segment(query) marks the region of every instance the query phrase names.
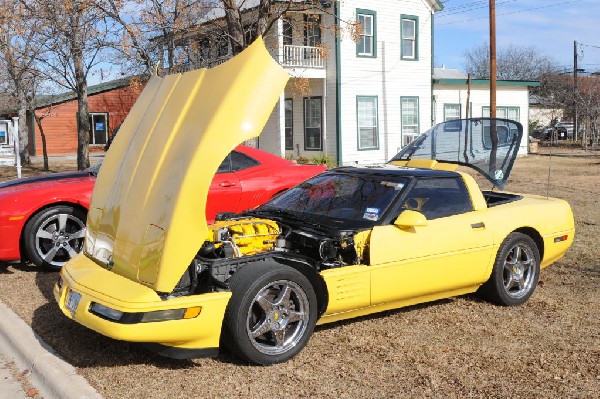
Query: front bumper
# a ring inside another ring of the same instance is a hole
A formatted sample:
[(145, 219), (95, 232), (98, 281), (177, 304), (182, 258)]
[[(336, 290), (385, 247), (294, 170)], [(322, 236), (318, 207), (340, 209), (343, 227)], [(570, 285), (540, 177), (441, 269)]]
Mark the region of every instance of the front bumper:
[(20, 216), (15, 217), (13, 216), (4, 216), (0, 215), (0, 260), (4, 261), (20, 259), (21, 256), (20, 251), (20, 235), (25, 223), (25, 218)]
[[(125, 341), (151, 343), (150, 347), (161, 348), (158, 352), (171, 357), (197, 357), (193, 354), (216, 354), (219, 344), (222, 323), (226, 307), (231, 296), (231, 292), (210, 293), (162, 300), (154, 290), (104, 269), (81, 253), (65, 265), (61, 270), (62, 286), (55, 285), (54, 294), (61, 310), (68, 317), (79, 323), (108, 337)], [(121, 312), (135, 314), (197, 307), (201, 307), (200, 313), (194, 318), (149, 322), (123, 323), (102, 317), (89, 311), (93, 302)], [(72, 292), (82, 295), (74, 310), (68, 310), (67, 305), (68, 295)]]

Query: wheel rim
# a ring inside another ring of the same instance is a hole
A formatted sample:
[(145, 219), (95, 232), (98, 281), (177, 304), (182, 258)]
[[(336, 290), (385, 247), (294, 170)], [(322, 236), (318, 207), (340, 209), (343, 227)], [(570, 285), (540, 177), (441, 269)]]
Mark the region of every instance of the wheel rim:
[(57, 267), (61, 267), (70, 259), (81, 251), (85, 234), (85, 223), (74, 215), (61, 213), (50, 217), (41, 224), (35, 234), (35, 248), (39, 256), (48, 264)]
[(309, 323), (309, 302), (306, 294), (300, 286), (292, 281), (284, 280), (279, 280), (263, 287), (254, 298), (248, 312), (247, 323), (247, 332), (251, 343), (259, 352), (269, 355), (279, 355), (287, 352), (296, 346), (303, 337)]
[(532, 249), (527, 246), (521, 244), (517, 244), (509, 251), (507, 257), (504, 262), (503, 277), (504, 289), (507, 294), (514, 298), (521, 298), (530, 292), (534, 284), (536, 269), (536, 261)]

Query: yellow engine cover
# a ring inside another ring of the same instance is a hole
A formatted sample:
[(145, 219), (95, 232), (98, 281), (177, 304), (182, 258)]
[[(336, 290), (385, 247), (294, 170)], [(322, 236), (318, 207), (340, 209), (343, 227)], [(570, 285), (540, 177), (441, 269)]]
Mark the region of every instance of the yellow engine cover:
[(207, 237), (207, 241), (213, 242), (218, 245), (223, 242), (220, 231), (227, 229), (231, 239), (226, 241), (230, 241), (235, 244), (239, 250), (239, 255), (249, 255), (270, 250), (274, 247), (275, 241), (281, 232), (279, 227), (276, 222), (265, 219), (251, 218), (249, 219), (244, 219), (220, 221), (210, 226)]

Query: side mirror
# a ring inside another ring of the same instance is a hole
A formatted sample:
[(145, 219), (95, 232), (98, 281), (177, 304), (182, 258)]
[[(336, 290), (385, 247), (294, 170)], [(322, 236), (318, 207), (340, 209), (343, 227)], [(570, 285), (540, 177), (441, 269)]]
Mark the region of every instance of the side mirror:
[(394, 222), (394, 225), (401, 228), (406, 228), (418, 226), (426, 226), (428, 223), (425, 215), (419, 212), (411, 210), (404, 210), (398, 217)]

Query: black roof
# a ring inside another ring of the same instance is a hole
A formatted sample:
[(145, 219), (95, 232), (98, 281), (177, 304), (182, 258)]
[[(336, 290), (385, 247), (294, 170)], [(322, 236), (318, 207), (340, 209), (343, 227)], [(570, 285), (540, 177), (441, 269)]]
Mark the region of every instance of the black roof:
[(351, 174), (385, 175), (408, 177), (456, 177), (460, 175), (456, 172), (441, 170), (397, 166), (386, 164), (387, 165), (367, 166), (358, 167), (354, 166), (348, 166), (332, 169), (326, 172), (339, 172)]

